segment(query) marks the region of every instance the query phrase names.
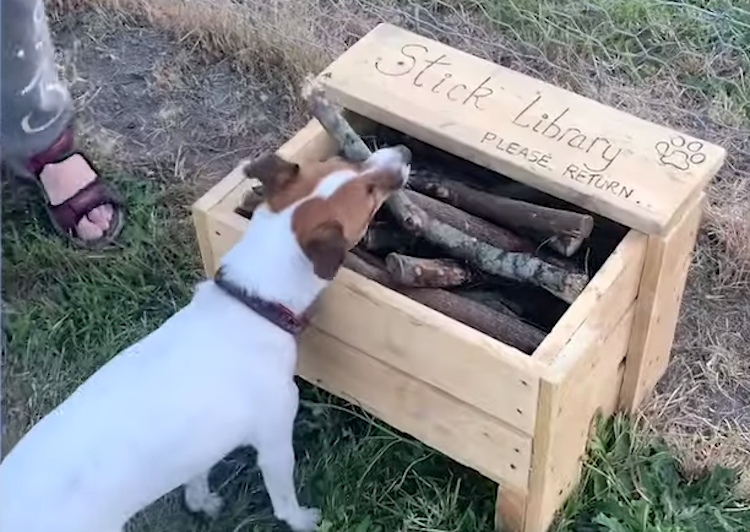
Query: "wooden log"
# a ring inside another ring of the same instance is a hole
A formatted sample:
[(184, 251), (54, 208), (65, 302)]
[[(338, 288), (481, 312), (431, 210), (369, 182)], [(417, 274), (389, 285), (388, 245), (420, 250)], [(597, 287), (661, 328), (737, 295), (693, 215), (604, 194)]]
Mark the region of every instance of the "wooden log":
[(412, 190), (406, 190), (405, 193), (413, 203), (423, 210), (428, 216), (453, 227), (492, 246), (511, 252), (535, 253), (537, 246), (533, 241), (522, 237), (506, 229), (502, 228), (448, 204)]
[(388, 273), (383, 266), (379, 268), (377, 258), (360, 250), (354, 250), (346, 254), (344, 262), (345, 267), (369, 279), (389, 288), (395, 289), (395, 286)]
[(348, 253), (344, 263), (346, 267), (362, 275), (391, 288), (429, 307), (485, 334), (514, 347), (530, 355), (542, 341), (546, 335), (543, 331), (512, 316), (498, 312), (482, 304), (460, 296), (447, 290), (435, 288), (415, 288), (395, 287), (381, 261), (365, 252), (359, 251)]
[(452, 205), (457, 208), (520, 233), (531, 234), (536, 240), (547, 244), (556, 251), (567, 257), (571, 256), (579, 250), (582, 244), (590, 235), (593, 228), (593, 220), (591, 216), (570, 211), (543, 207), (535, 204), (497, 196), (470, 187), (456, 180), (441, 178), (430, 172), (412, 171), (408, 184), (415, 190)]
[(459, 289), (452, 292), (458, 295), (475, 301), (491, 308), (496, 311), (521, 320), (521, 316), (524, 311), (523, 307), (517, 302), (503, 297), (497, 290), (479, 289)]
[(544, 332), (533, 326), (510, 316), (496, 311), (482, 304), (460, 296), (445, 289), (417, 288), (400, 290), (405, 295), (487, 335), (514, 347), (527, 354), (532, 354), (546, 336)]
[(478, 280), (479, 276), (456, 260), (443, 258), (434, 259), (415, 257), (393, 252), (387, 255), (385, 261), (386, 269), (395, 283), (401, 286), (430, 288), (446, 288), (460, 286)]
[[(466, 234), (460, 230), (430, 217), (410, 200), (405, 191), (398, 191), (390, 196), (386, 204), (402, 226), (408, 230), (440, 247), (454, 258), (465, 260), (472, 266), (487, 273), (532, 283), (543, 288), (568, 303), (572, 303), (585, 287), (589, 279), (586, 273), (572, 273), (563, 268), (528, 253), (512, 252), (490, 245)], [(342, 147), (349, 158), (360, 160), (365, 159), (372, 153), (342, 117), (330, 104), (325, 97), (322, 88), (310, 77), (301, 91), (312, 113), (326, 130)]]

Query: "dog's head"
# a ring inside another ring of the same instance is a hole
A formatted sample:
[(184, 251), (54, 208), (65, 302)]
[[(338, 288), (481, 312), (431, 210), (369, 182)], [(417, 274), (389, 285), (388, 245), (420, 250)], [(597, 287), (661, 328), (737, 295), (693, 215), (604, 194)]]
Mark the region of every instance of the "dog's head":
[(357, 244), (364, 234), (374, 215), (391, 194), (405, 185), (410, 171), (411, 153), (404, 145), (379, 149), (363, 162), (352, 162), (336, 156), (321, 162), (310, 162), (299, 165), (286, 160), (275, 154), (265, 155), (245, 166), (245, 175), (259, 179), (263, 185), (264, 208), (271, 214), (291, 213), (291, 229), (305, 256), (311, 261), (315, 274), (322, 279), (331, 280), (343, 263), (346, 253)]

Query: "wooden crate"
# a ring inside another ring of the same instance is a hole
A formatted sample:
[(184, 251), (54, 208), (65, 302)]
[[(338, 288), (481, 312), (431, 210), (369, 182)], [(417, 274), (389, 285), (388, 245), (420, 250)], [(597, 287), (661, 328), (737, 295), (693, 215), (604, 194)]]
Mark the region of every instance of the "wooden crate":
[[(632, 228), (536, 351), (530, 356), (344, 268), (321, 298), (312, 326), (302, 337), (299, 373), (303, 378), (362, 407), (388, 423), (498, 483), (497, 514), (507, 528), (515, 532), (544, 532), (578, 480), (592, 420), (598, 411), (608, 415), (620, 408), (632, 411), (652, 389), (667, 367), (687, 272), (701, 216), (705, 187), (724, 162), (724, 149), (640, 119), (385, 23), (368, 34), (320, 74), (330, 97), (342, 105), (361, 134), (367, 131), (368, 120), (389, 126), (415, 138)], [(194, 219), (207, 275), (213, 275), (222, 255), (237, 241), (248, 221), (233, 211), (252, 184), (237, 167), (194, 205)], [(316, 120), (311, 122), (278, 150), (281, 155), (296, 162), (333, 155), (337, 148)]]

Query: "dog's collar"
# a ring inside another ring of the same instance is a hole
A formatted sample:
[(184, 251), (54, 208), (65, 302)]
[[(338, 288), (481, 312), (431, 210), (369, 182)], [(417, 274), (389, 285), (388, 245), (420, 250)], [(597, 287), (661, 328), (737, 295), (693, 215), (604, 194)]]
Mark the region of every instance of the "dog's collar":
[(294, 336), (298, 336), (308, 324), (308, 319), (304, 316), (298, 316), (286, 307), (278, 303), (268, 301), (257, 296), (248, 293), (248, 292), (225, 278), (223, 270), (220, 268), (214, 277), (214, 282), (217, 286), (228, 294), (236, 299), (255, 312), (283, 330)]

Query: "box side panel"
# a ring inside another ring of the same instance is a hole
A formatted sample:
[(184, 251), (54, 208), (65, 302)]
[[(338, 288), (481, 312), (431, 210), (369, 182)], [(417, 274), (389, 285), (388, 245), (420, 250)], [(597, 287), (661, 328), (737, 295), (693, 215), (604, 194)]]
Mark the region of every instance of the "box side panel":
[(639, 118), (392, 25), (382, 24), (365, 36), (325, 70), (319, 78), (330, 97), (346, 107), (449, 152), (646, 233), (661, 233), (678, 210), (717, 173), (726, 156), (723, 148)]
[(562, 369), (561, 365), (575, 363), (576, 356), (582, 356), (584, 351), (581, 347), (587, 342), (590, 333), (597, 333), (603, 329), (608, 331), (608, 323), (618, 319), (635, 298), (637, 293), (648, 237), (632, 229), (625, 237), (605, 263), (539, 346), (533, 355), (536, 360), (553, 366), (558, 371)]
[(213, 244), (210, 214), (224, 198), (234, 190), (245, 178), (241, 171), (241, 165), (237, 166), (233, 171), (216, 184), (191, 206), (191, 212), (204, 268), (206, 275), (212, 275), (216, 268), (216, 254), (213, 248)]
[(583, 355), (575, 358), (575, 364), (567, 368), (567, 372), (554, 381), (542, 380), (540, 387), (540, 401), (536, 434), (534, 440), (528, 499), (523, 532), (545, 532), (554, 518), (556, 513), (576, 486), (580, 478), (582, 459), (585, 455), (592, 422), (598, 411), (608, 416), (613, 412), (622, 381), (625, 358), (632, 328), (635, 306), (635, 302), (631, 300), (631, 304), (607, 332), (603, 330), (596, 335), (589, 335), (589, 341)]
[(700, 194), (690, 205), (665, 237), (650, 236), (639, 291), (633, 335), (627, 359), (626, 371), (621, 400), (621, 406), (632, 413), (653, 389), (666, 370), (669, 361), (688, 272), (703, 212), (706, 194)]
[(321, 296), (312, 321), (317, 327), (345, 343), (406, 373), (415, 376), (503, 421), (529, 435), (533, 434), (539, 385), (538, 365), (526, 355), (395, 291), (386, 288), (356, 273), (344, 269)]
[(526, 490), (531, 454), (531, 438), (466, 404), (423, 382), (361, 352), (312, 327), (305, 333), (300, 347), (299, 372), (302, 377), (334, 394), (362, 407), (390, 425), (417, 438), (431, 447), (497, 482), (522, 492)]

